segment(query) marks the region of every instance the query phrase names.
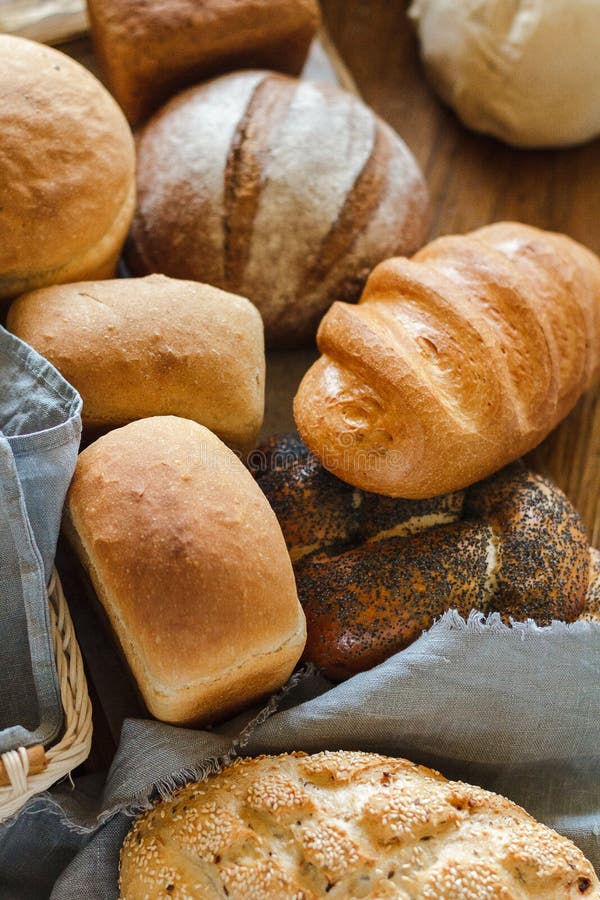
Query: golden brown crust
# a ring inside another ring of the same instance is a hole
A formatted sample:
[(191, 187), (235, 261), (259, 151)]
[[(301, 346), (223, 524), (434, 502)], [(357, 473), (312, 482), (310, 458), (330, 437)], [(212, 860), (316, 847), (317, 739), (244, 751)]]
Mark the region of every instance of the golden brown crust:
[(191, 784), (137, 819), (123, 843), (120, 864), (120, 900), (141, 900), (145, 898), (262, 900), (347, 900), (351, 897), (427, 900), (570, 900), (600, 897), (600, 884), (589, 862), (572, 842), (531, 818), (523, 809), (503, 797), (460, 782), (447, 781), (438, 772), (403, 760), (367, 753), (340, 751), (307, 755), (299, 753), (236, 760), (230, 767), (200, 783)]
[(557, 424), (591, 382), (600, 368), (600, 259), (569, 238), (516, 223), (498, 223), (463, 236), (439, 238), (420, 251), (411, 259), (389, 259), (372, 271), (358, 306), (335, 303), (321, 322), (317, 339), (322, 356), (304, 377), (294, 402), (295, 418), (302, 438), (335, 475), (364, 490), (412, 498), (427, 497), (463, 488), (491, 474), (534, 447)]
[(44, 285), (97, 277), (111, 277), (133, 214), (135, 199), (133, 138), (123, 114), (103, 86), (82, 66), (59, 51), (25, 39), (4, 34), (0, 36), (0, 79), (3, 95), (0, 117), (0, 156), (5, 176), (0, 214), (0, 230), (3, 236), (0, 252), (0, 298), (8, 298)]
[(234, 454), (204, 427), (186, 419), (167, 416), (140, 420), (108, 434), (86, 449), (80, 456), (67, 501), (67, 529), (110, 620), (150, 712), (158, 718), (175, 723), (211, 722), (276, 689), (287, 679), (305, 643), (305, 619), (297, 599), (292, 569), (278, 524), (263, 495)]
[(401, 139), (356, 97), (335, 87), (256, 70), (229, 74), (181, 93), (149, 120), (140, 136), (138, 151), (138, 202), (127, 253), (129, 266), (136, 275), (158, 270), (175, 277), (204, 281), (249, 297), (263, 315), (267, 345), (293, 346), (313, 337), (319, 317), (334, 299), (355, 300), (372, 265), (388, 253), (410, 252), (421, 244), (427, 224), (427, 193), (419, 168)]
[(118, 279), (50, 287), (20, 297), (10, 307), (6, 327), (49, 359), (82, 396), (84, 427), (117, 426), (146, 416), (173, 414), (200, 422), (231, 446), (242, 449), (253, 444), (262, 423), (264, 403), (264, 352), (261, 316), (249, 301), (206, 285), (153, 275), (142, 279)]
[(158, 0), (89, 0), (89, 10), (95, 49), (112, 92), (133, 124), (139, 123), (179, 89), (226, 71), (249, 67), (262, 67), (296, 75), (300, 73), (312, 39), (321, 20), (317, 0), (237, 0), (233, 3), (226, 0)]

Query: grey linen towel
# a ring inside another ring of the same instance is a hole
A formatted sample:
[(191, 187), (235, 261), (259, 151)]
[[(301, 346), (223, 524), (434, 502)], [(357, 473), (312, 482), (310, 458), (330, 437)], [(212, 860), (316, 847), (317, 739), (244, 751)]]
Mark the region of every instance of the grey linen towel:
[(81, 400), (78, 394), (49, 363), (30, 347), (0, 327), (0, 617), (2, 632), (0, 639), (0, 670), (2, 681), (0, 696), (0, 752), (37, 743), (49, 744), (55, 740), (62, 726), (62, 711), (50, 630), (46, 586), (51, 573), (65, 495), (75, 466), (81, 431)]
[(180, 729), (145, 720), (126, 720), (118, 752), (105, 784), (83, 778), (74, 790), (63, 784), (46, 797), (33, 801), (17, 820), (0, 832), (0, 898), (36, 900), (51, 895), (52, 900), (114, 900), (118, 895), (117, 872), (119, 849), (134, 810), (144, 808), (153, 797), (168, 795), (175, 786), (218, 769), (236, 754), (351, 748), (401, 755), (441, 770), (444, 774), (499, 791), (524, 806), (530, 813), (573, 839), (599, 869), (600, 854), (600, 623), (555, 624), (541, 629), (530, 623), (506, 627), (496, 613), (488, 618), (473, 612), (467, 623), (451, 611), (408, 648), (371, 670), (334, 687), (311, 670), (297, 674), (288, 688), (255, 717), (243, 716), (209, 732)]

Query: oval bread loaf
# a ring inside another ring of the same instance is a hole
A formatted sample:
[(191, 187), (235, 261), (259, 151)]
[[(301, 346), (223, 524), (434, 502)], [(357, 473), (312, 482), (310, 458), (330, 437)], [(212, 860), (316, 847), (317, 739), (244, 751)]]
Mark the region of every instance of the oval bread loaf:
[(172, 414), (199, 421), (232, 447), (243, 449), (253, 445), (263, 420), (265, 368), (262, 321), (254, 306), (247, 300), (207, 285), (155, 275), (140, 279), (120, 279), (55, 286), (23, 295), (10, 306), (6, 327), (48, 359), (79, 392), (83, 399), (83, 424), (89, 429), (120, 426), (132, 420), (157, 415)]
[(600, 260), (594, 253), (566, 236), (511, 222), (493, 224), (466, 235), (440, 237), (424, 247), (411, 259), (393, 258), (377, 266), (370, 276), (358, 305), (335, 303), (320, 323), (317, 340), (322, 356), (306, 373), (294, 401), (294, 415), (302, 438), (331, 472), (361, 489), (410, 498), (430, 497), (465, 487), (489, 475), (535, 447), (570, 410), (600, 372)]
[(361, 898), (407, 900), (595, 900), (600, 897), (600, 883), (581, 851), (570, 841), (533, 819), (520, 806), (496, 794), (459, 782), (448, 781), (436, 771), (407, 761), (368, 753), (341, 751), (242, 759), (203, 782), (188, 785), (137, 819), (125, 840), (120, 857), (120, 900), (159, 898), (213, 900), (357, 900)]
[(372, 265), (391, 254), (412, 252), (423, 242), (427, 224), (427, 193), (419, 167), (401, 139), (360, 100), (339, 88), (260, 71), (231, 74), (185, 91), (160, 110), (143, 129), (138, 144), (138, 202), (129, 242), (128, 263), (135, 274), (154, 272), (206, 282), (248, 297), (263, 315), (267, 345), (292, 346), (313, 337), (320, 316), (334, 299), (355, 300)]
[(190, 420), (169, 416), (138, 420), (101, 438), (81, 453), (67, 499), (66, 531), (90, 577), (150, 712), (157, 718), (175, 724), (211, 722), (233, 712), (280, 687), (289, 676), (305, 645), (305, 619), (297, 598), (292, 568), (278, 523), (263, 494), (236, 455), (206, 428)]

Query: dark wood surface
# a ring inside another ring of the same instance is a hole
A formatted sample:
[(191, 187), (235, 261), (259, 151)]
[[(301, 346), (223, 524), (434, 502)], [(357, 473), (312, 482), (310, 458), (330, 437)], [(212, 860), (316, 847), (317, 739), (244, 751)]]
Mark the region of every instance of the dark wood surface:
[[(430, 190), (432, 214), (430, 238), (447, 233), (467, 231), (493, 221), (511, 219), (566, 233), (600, 254), (600, 139), (575, 149), (550, 151), (515, 150), (493, 139), (471, 133), (439, 101), (427, 82), (419, 59), (417, 40), (406, 14), (409, 4), (398, 0), (321, 0), (325, 23), (332, 40), (364, 99), (399, 132), (421, 164)], [(583, 516), (592, 544), (600, 547), (600, 390), (590, 390), (563, 424), (530, 456), (533, 465), (551, 476), (566, 491)]]

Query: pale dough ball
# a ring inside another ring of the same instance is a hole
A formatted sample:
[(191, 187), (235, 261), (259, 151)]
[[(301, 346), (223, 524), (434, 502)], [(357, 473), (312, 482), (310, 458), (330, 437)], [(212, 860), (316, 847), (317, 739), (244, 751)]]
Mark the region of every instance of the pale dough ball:
[(442, 97), (469, 127), (495, 136), (511, 144), (527, 147), (560, 146), (581, 143), (600, 134), (600, 0), (428, 0), (415, 0), (408, 14), (417, 22), (423, 59), (432, 82)]

